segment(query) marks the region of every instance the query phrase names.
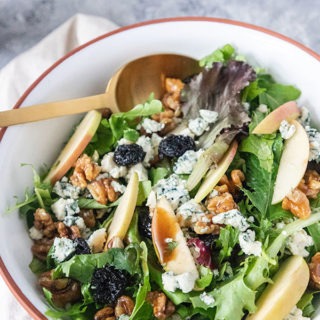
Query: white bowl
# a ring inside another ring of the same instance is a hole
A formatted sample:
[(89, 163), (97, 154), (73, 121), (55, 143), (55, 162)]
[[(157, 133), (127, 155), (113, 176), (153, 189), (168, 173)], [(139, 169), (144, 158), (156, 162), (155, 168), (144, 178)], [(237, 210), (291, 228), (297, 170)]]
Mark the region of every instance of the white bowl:
[[(49, 69), (32, 85), (18, 102), (17, 106), (29, 105), (44, 102), (96, 94), (104, 92), (108, 79), (118, 68), (127, 62), (141, 56), (162, 52), (179, 53), (200, 58), (227, 43), (231, 44), (252, 63), (267, 69), (279, 81), (297, 86), (302, 92), (300, 104), (310, 108), (314, 123), (320, 123), (320, 91), (318, 87), (320, 70), (320, 56), (297, 42), (274, 32), (244, 23), (212, 18), (178, 18), (147, 22), (123, 28), (100, 37), (77, 49), (60, 60)], [(30, 249), (31, 243), (24, 223), (17, 213), (3, 214), (7, 207), (14, 203), (14, 195), (22, 199), (27, 186), (32, 187), (32, 173), (30, 167), (21, 167), (22, 163), (32, 164), (37, 170), (44, 164), (50, 165), (56, 157), (80, 116), (67, 117), (11, 127), (4, 133), (0, 146), (0, 166), (1, 170), (0, 189), (0, 251), (1, 255), (0, 262), (1, 273), (14, 294), (34, 319), (47, 319), (43, 314), (47, 308), (34, 276), (28, 267), (32, 257)]]

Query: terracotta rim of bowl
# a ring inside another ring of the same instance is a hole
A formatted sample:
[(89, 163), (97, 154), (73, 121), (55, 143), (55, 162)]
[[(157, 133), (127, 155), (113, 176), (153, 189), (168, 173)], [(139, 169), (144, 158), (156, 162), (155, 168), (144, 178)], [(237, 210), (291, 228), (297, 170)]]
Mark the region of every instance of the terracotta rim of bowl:
[[(26, 98), (32, 91), (48, 74), (65, 60), (84, 48), (107, 37), (132, 29), (146, 26), (156, 24), (171, 22), (201, 21), (218, 23), (238, 26), (264, 33), (287, 42), (299, 48), (319, 61), (320, 61), (320, 55), (311, 49), (300, 43), (284, 35), (266, 28), (243, 22), (221, 18), (190, 16), (192, 17), (179, 17), (159, 19), (142, 22), (127, 26), (121, 27), (115, 30), (100, 36), (76, 48), (61, 58), (50, 67), (36, 80), (33, 83), (20, 98), (15, 105), (14, 108), (19, 108)], [(18, 286), (4, 264), (4, 263), (0, 256), (0, 273), (9, 288), (20, 303), (33, 318), (37, 320), (47, 319), (32, 303), (25, 295)], [(7, 128), (0, 128), (0, 142), (4, 135)]]

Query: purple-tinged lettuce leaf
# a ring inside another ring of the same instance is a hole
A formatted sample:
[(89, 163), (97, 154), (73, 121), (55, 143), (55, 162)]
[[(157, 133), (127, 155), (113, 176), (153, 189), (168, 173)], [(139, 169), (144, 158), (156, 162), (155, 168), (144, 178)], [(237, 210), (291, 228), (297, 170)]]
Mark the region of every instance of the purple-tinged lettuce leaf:
[(214, 267), (211, 254), (211, 250), (203, 241), (198, 238), (190, 238), (188, 241), (188, 245), (192, 250), (193, 253), (195, 257), (196, 262), (201, 265), (207, 267), (211, 269), (214, 269)]
[[(212, 68), (206, 68), (199, 74), (192, 78), (189, 84), (184, 87), (182, 98), (183, 102), (183, 108), (186, 118), (195, 118), (199, 116), (199, 109), (206, 109), (218, 112), (219, 117), (218, 122), (213, 126), (216, 126), (223, 121), (224, 125), (223, 129), (229, 128), (236, 131), (236, 135), (250, 120), (250, 119), (241, 101), (241, 91), (253, 81), (257, 78), (253, 67), (242, 61), (231, 60), (224, 65), (220, 62), (214, 63)], [(207, 141), (205, 137), (202, 142), (210, 145), (214, 141)], [(210, 131), (206, 134), (209, 139)]]

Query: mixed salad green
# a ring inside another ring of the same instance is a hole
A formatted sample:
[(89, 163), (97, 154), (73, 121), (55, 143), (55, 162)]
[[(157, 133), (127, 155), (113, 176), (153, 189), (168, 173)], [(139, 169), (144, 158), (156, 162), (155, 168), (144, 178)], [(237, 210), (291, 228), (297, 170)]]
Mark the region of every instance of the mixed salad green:
[[(27, 222), (31, 239), (33, 240), (31, 270), (39, 276), (39, 283), (50, 308), (46, 313), (49, 318), (66, 319), (208, 319), (215, 320), (266, 319), (308, 319), (315, 311), (315, 296), (320, 286), (320, 276), (317, 272), (320, 252), (320, 180), (318, 163), (320, 159), (320, 133), (312, 126), (307, 108), (298, 108), (295, 102), (300, 96), (300, 91), (293, 86), (278, 83), (266, 70), (253, 67), (228, 44), (199, 61), (203, 71), (186, 79), (166, 79), (166, 92), (161, 101), (153, 98), (127, 112), (104, 117), (93, 111), (98, 122), (96, 131), (73, 163), (61, 157), (59, 163), (66, 161), (66, 170), (58, 172), (55, 166), (44, 180), (34, 171), (34, 188), (17, 206)], [(281, 273), (290, 274), (295, 268), (299, 271), (288, 282)], [(281, 292), (280, 297), (268, 294), (271, 285)], [(279, 194), (280, 201), (275, 201), (275, 193)]]

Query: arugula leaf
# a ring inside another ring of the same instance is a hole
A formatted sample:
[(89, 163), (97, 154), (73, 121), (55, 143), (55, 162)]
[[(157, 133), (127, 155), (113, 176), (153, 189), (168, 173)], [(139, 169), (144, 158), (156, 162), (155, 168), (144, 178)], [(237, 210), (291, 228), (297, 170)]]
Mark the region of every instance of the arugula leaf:
[(79, 208), (92, 209), (105, 209), (116, 206), (118, 205), (121, 198), (121, 196), (117, 201), (109, 203), (110, 204), (104, 205), (102, 204), (93, 199), (83, 198), (79, 198), (78, 201), (77, 199)]
[(235, 51), (234, 47), (229, 44), (227, 44), (223, 46), (223, 47), (216, 50), (214, 52), (203, 58), (199, 61), (199, 66), (204, 67), (211, 68), (214, 62), (224, 62), (229, 61), (233, 56), (234, 58)]
[(226, 227), (220, 229), (220, 232), (219, 237), (216, 242), (218, 248), (221, 248), (219, 252), (219, 264), (220, 264), (227, 259), (226, 258), (230, 257), (234, 247), (238, 242), (239, 235), (240, 233), (239, 229), (234, 228), (230, 226), (226, 226)]
[(254, 258), (250, 264), (248, 271), (245, 277), (245, 281), (248, 286), (254, 290), (258, 288), (263, 284), (269, 281), (268, 276), (268, 271), (270, 267), (270, 262), (275, 268), (275, 260), (278, 254), (285, 244), (285, 242), (289, 236), (302, 229), (310, 226), (320, 221), (320, 208), (316, 209), (318, 210), (314, 210), (309, 218), (304, 220), (300, 219), (294, 221), (286, 225), (282, 231), (271, 243), (266, 250), (266, 254), (264, 254), (258, 258)]

